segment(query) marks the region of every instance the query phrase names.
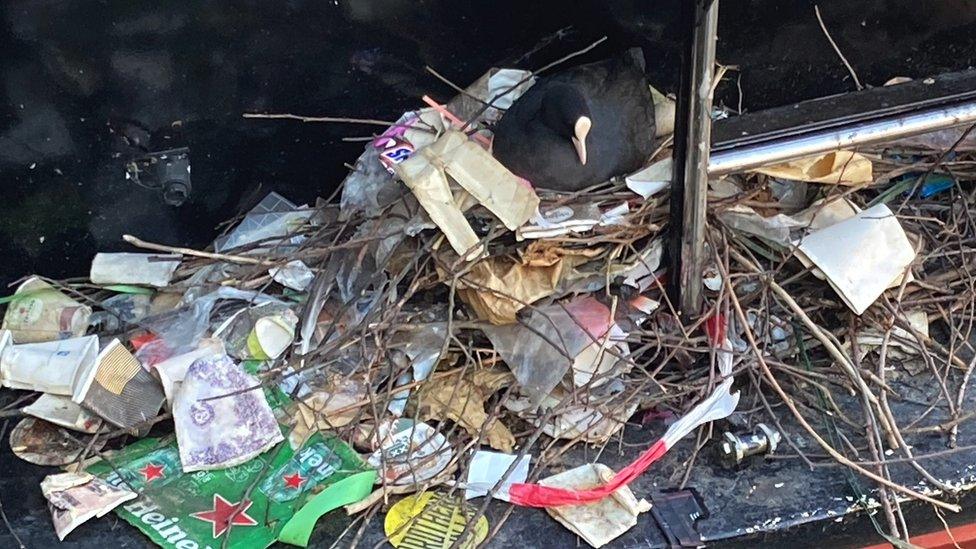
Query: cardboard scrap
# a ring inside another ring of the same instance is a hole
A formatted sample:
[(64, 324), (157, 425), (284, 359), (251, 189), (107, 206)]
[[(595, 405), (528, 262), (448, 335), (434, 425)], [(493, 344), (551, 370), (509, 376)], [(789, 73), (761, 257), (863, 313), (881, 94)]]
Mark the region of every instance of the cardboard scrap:
[(849, 219), (809, 234), (798, 243), (797, 256), (816, 265), (826, 277), (829, 283), (843, 300), (859, 316), (896, 280), (900, 279), (914, 260), (916, 255), (915, 249), (895, 216), (885, 204), (879, 204)]
[(758, 168), (753, 171), (770, 176), (784, 179), (818, 183), (835, 184), (850, 186), (874, 182), (873, 173), (873, 166), (870, 160), (861, 154), (849, 151), (835, 151), (820, 155), (794, 160), (780, 164)]
[(286, 444), (277, 450), (260, 454), (250, 461), (229, 468), (188, 474), (183, 473), (176, 441), (172, 439), (143, 438), (117, 452), (110, 463), (102, 461), (89, 466), (87, 470), (113, 487), (126, 488), (137, 493), (139, 497), (114, 509), (118, 515), (141, 531), (162, 548), (198, 548), (227, 546), (237, 549), (263, 549), (278, 540), (289, 544), (306, 546), (316, 521), (326, 512), (359, 500), (368, 495), (377, 474), (364, 464), (356, 452), (340, 440), (315, 434), (302, 448), (294, 450)]
[(431, 219), (444, 233), (455, 252), (470, 260), (480, 256), (479, 239), (464, 218), (460, 204), (466, 201), (464, 196), (455, 196), (448, 183), (448, 175), (467, 192), (458, 195), (468, 194), (497, 217), (508, 229), (513, 231), (530, 219), (537, 212), (539, 200), (531, 186), (510, 172), (487, 152), (461, 132), (448, 131), (431, 145), (417, 150), (410, 158), (395, 166), (396, 173), (411, 190)]
[[(639, 514), (650, 510), (651, 504), (642, 499), (637, 500), (630, 488), (625, 486), (616, 491), (610, 496), (591, 504), (549, 507), (545, 509), (550, 515), (593, 547), (598, 548), (617, 538), (635, 525)], [(613, 479), (614, 471), (601, 463), (583, 465), (541, 480), (539, 484), (544, 486), (578, 490), (592, 489), (603, 485)]]
[(652, 164), (642, 169), (635, 173), (625, 177), (627, 188), (646, 199), (670, 187), (673, 170), (673, 161), (671, 157), (667, 157)]
[[(421, 421), (432, 419), (444, 420), (448, 419), (455, 422), (473, 436), (478, 436), (484, 428), (487, 443), (492, 447), (505, 452), (512, 452), (515, 442), (514, 437), (507, 427), (495, 418), (490, 418), (485, 411), (485, 402), (490, 396), (501, 388), (511, 384), (515, 378), (509, 371), (490, 369), (481, 370), (462, 376), (459, 368), (458, 375), (450, 375), (426, 382), (418, 392), (418, 414)], [(487, 421), (492, 422), (485, 428)]]

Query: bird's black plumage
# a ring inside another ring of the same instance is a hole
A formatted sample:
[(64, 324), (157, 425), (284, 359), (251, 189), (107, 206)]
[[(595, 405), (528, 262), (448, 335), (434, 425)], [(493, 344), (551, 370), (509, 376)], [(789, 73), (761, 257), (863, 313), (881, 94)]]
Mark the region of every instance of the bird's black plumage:
[[(575, 191), (607, 180), (612, 177), (638, 169), (652, 153), (655, 133), (653, 100), (645, 77), (643, 56), (639, 48), (634, 48), (614, 58), (571, 68), (550, 76), (541, 78), (509, 108), (496, 127), (493, 149), (495, 157), (512, 172), (528, 180), (537, 187), (567, 191)], [(583, 165), (572, 142), (574, 122), (581, 116), (588, 116), (593, 124), (585, 139), (587, 162)]]

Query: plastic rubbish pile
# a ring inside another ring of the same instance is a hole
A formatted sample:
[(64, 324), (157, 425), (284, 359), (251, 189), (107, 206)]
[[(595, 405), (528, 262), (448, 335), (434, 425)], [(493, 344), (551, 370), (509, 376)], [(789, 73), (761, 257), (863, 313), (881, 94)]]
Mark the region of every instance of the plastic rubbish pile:
[[(634, 526), (651, 504), (628, 486), (690, 432), (723, 447), (734, 463), (748, 454), (707, 426), (734, 413), (741, 396), (767, 402), (736, 413), (747, 426), (789, 417), (799, 425), (779, 451), (812, 460), (835, 460), (873, 481), (885, 505), (907, 496), (954, 508), (856, 462), (886, 460), (885, 447), (915, 459), (890, 409), (892, 369), (930, 368), (940, 391), (925, 422), (942, 425), (948, 442), (968, 415), (959, 408), (973, 363), (962, 358), (976, 289), (967, 261), (976, 230), (971, 209), (972, 142), (937, 134), (868, 151), (834, 153), (715, 180), (710, 187), (706, 305), (699, 319), (680, 319), (663, 290), (669, 274), (663, 266), (671, 166), (668, 139), (643, 170), (574, 195), (545, 192), (509, 172), (490, 155), (491, 125), (532, 81), (531, 73), (494, 69), (450, 102), (407, 113), (367, 145), (342, 187), (340, 204), (297, 205), (272, 192), (205, 251), (169, 247), (126, 236), (141, 252), (97, 254), (86, 281), (27, 277), (7, 299), (0, 341), (0, 385), (21, 391), (3, 410), (23, 414), (9, 434), (12, 451), (32, 463), (65, 467), (41, 483), (59, 539), (92, 518), (113, 511), (163, 547), (265, 547), (277, 541), (305, 547), (318, 520), (329, 512), (357, 515), (361, 531), (378, 515), (393, 547), (477, 546), (502, 524), (489, 525), (485, 512), (491, 499), (542, 509), (588, 544), (599, 548)], [(574, 445), (608, 446), (636, 416), (657, 425), (658, 437), (618, 471), (596, 461), (550, 465)], [(826, 430), (859, 442), (871, 437), (870, 451), (855, 458), (847, 447), (826, 442)], [(862, 395), (863, 408), (842, 410), (832, 392)], [(802, 455), (797, 437), (820, 447), (819, 457)]]

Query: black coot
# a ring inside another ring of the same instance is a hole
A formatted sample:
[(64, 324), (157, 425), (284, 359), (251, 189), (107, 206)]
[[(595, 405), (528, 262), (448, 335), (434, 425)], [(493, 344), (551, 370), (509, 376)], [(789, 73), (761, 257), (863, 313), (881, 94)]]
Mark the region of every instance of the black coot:
[(644, 73), (644, 57), (638, 47), (613, 58), (572, 68), (540, 79), (511, 106), (496, 126), (493, 149), (495, 157), (510, 170), (538, 187), (566, 191), (575, 191), (638, 169), (652, 153), (655, 132), (653, 100)]

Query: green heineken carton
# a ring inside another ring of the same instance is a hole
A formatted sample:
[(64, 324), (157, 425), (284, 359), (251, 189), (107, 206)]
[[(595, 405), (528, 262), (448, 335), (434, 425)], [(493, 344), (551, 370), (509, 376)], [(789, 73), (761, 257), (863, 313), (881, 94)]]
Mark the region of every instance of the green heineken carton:
[(127, 447), (109, 460), (94, 464), (87, 470), (113, 485), (128, 488), (140, 494), (138, 498), (114, 510), (124, 519), (142, 531), (161, 547), (180, 549), (218, 549), (229, 536), (227, 547), (238, 549), (262, 549), (277, 541), (305, 547), (317, 519), (337, 507), (358, 501), (370, 493), (376, 477), (375, 471), (368, 468), (355, 451), (340, 440), (315, 434), (296, 452), (286, 442), (246, 463), (226, 469), (183, 473), (175, 439), (145, 438)]

